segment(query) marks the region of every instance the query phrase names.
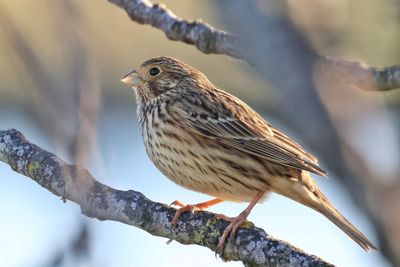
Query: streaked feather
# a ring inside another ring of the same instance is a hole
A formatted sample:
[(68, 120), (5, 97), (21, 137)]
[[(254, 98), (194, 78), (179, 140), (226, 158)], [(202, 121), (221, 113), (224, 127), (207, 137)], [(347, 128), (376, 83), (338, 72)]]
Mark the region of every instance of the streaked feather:
[[(184, 96), (192, 98), (202, 98), (202, 105), (194, 110), (193, 105), (185, 106), (185, 102), (181, 102), (175, 106), (176, 111), (180, 113), (181, 119), (184, 121), (198, 133), (208, 137), (217, 139), (223, 144), (266, 160), (279, 164), (301, 170), (309, 171), (322, 176), (326, 176), (326, 171), (319, 167), (316, 157), (307, 152), (298, 144), (282, 133), (264, 120), (254, 111), (242, 101), (233, 96), (214, 88), (212, 96), (205, 90), (199, 95), (193, 91), (190, 96)], [(228, 104), (223, 107), (216, 105), (217, 100), (212, 97), (217, 97), (220, 102)], [(229, 103), (234, 103), (233, 105), (229, 105)]]

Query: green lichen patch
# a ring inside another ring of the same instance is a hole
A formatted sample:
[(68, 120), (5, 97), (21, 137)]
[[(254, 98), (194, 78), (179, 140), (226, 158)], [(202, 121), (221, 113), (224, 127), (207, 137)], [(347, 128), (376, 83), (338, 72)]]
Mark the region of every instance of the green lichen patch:
[(219, 221), (219, 220), (215, 218), (208, 220), (207, 221), (205, 225), (206, 231), (207, 229), (208, 235), (212, 238), (219, 237), (221, 234), (219, 228), (218, 229), (217, 225)]
[(206, 221), (206, 223), (199, 226), (198, 226), (194, 232), (193, 239), (194, 243), (201, 244), (205, 245), (215, 238), (219, 237), (221, 233), (220, 232), (218, 226), (217, 228), (218, 220), (214, 218)]
[(254, 227), (254, 223), (250, 222), (251, 221), (247, 221), (243, 223), (240, 227), (246, 229), (252, 229), (250, 228)]
[(26, 167), (26, 172), (27, 176), (28, 176), (34, 179), (35, 180), (39, 180), (40, 178), (37, 174), (40, 168), (40, 163), (36, 161), (31, 161), (33, 162), (29, 162)]

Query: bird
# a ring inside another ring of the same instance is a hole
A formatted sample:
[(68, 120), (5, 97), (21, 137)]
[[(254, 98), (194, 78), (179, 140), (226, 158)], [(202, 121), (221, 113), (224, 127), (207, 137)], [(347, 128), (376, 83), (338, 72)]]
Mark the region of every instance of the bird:
[(272, 125), (243, 101), (213, 84), (201, 71), (175, 58), (162, 56), (147, 60), (120, 80), (132, 88), (136, 94), (137, 115), (145, 148), (150, 159), (165, 176), (184, 188), (211, 196), (213, 199), (200, 203), (186, 205), (178, 199), (171, 204), (178, 207), (171, 224), (175, 226), (183, 212), (203, 210), (225, 201), (250, 203), (237, 217), (229, 217), (220, 213), (219, 217), (229, 222), (219, 240), (216, 251), (222, 251), (229, 236), (234, 237), (239, 227), (245, 222), (255, 205), (265, 200), (270, 193), (277, 193), (315, 210), (325, 216), (366, 251), (374, 251), (378, 249), (335, 208), (321, 191), (311, 175), (327, 176), (327, 172), (319, 166), (317, 158)]

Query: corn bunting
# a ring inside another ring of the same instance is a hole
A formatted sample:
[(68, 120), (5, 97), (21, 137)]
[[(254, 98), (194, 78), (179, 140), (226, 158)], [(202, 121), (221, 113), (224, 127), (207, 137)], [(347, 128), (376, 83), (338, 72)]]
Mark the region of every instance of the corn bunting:
[(326, 172), (318, 166), (317, 159), (298, 144), (267, 122), (255, 111), (241, 100), (215, 86), (206, 76), (196, 69), (176, 59), (167, 57), (157, 57), (146, 61), (124, 77), (122, 81), (133, 88), (136, 94), (138, 118), (147, 154), (160, 171), (175, 183), (188, 189), (215, 197), (209, 201), (192, 205), (185, 205), (179, 201), (172, 203), (180, 207), (172, 221), (172, 225), (176, 224), (181, 214), (186, 211), (203, 210), (222, 201), (249, 202), (248, 207), (236, 217), (219, 216), (231, 222), (220, 238), (217, 251), (222, 251), (228, 236), (234, 237), (239, 226), (245, 222), (253, 207), (271, 192), (280, 194), (309, 207), (323, 214), (366, 251), (376, 250), (375, 246), (341, 214), (337, 211), (320, 190), (309, 173), (325, 176)]

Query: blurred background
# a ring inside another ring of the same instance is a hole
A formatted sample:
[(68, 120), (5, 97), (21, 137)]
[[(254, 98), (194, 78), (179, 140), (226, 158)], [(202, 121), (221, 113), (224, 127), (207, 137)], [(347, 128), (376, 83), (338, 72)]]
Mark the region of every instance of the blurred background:
[[(282, 197), (273, 195), (263, 204), (254, 209), (249, 219), (275, 237), (285, 240), (338, 266), (399, 266), (400, 258), (400, 168), (398, 163), (400, 159), (400, 91), (381, 93), (367, 92), (332, 78), (329, 71), (315, 67), (311, 50), (327, 55), (364, 62), (374, 66), (387, 66), (400, 63), (400, 0), (357, 0), (249, 1), (249, 6), (241, 7), (243, 1), (196, 1), (192, 0), (162, 1), (179, 16), (188, 19), (200, 18), (217, 28), (225, 29), (249, 40), (248, 47), (258, 55), (249, 56), (259, 59), (253, 67), (242, 61), (225, 56), (205, 55), (192, 46), (168, 40), (161, 31), (132, 22), (123, 10), (105, 1), (0, 0), (0, 129), (17, 128), (31, 141), (68, 161), (83, 164), (101, 182), (122, 190), (135, 189), (155, 201), (169, 203), (178, 199), (190, 204), (208, 200), (207, 196), (191, 192), (177, 186), (164, 177), (147, 158), (138, 129), (134, 93), (119, 81), (122, 76), (148, 58), (161, 55), (173, 56), (201, 70), (218, 86), (241, 98), (271, 122), (320, 158), (322, 167), (330, 172), (330, 180), (314, 177), (322, 190), (346, 217), (381, 248), (382, 252), (367, 254), (322, 215)], [(241, 266), (241, 263), (224, 263), (209, 250), (198, 246), (185, 246), (175, 242), (167, 245), (165, 240), (121, 223), (89, 219), (83, 216), (76, 204), (69, 202), (65, 204), (33, 181), (14, 172), (4, 164), (0, 164), (0, 266), (8, 267), (95, 266)], [(210, 210), (236, 216), (246, 205), (224, 203)]]

